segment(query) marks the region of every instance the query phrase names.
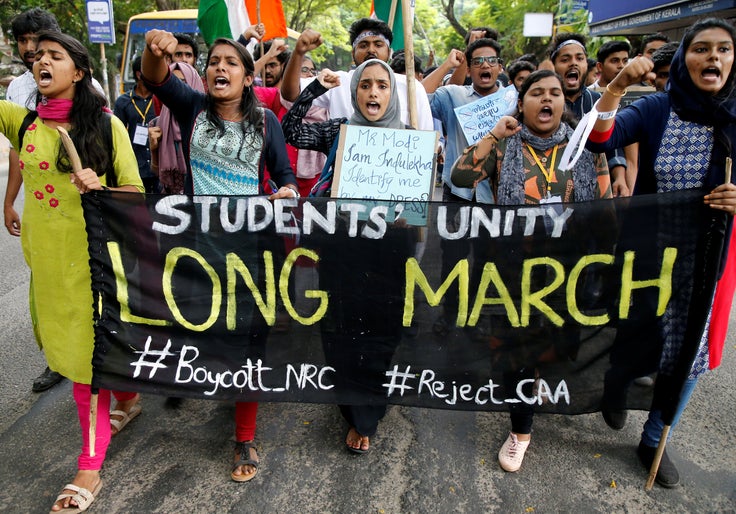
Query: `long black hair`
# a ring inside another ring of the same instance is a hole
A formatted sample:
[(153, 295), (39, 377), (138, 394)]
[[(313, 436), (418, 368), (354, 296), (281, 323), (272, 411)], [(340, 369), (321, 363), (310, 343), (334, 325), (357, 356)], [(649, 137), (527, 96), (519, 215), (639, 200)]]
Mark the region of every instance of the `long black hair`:
[[(253, 91), (253, 86), (243, 88), (240, 106), (240, 112), (243, 116), (242, 125), (243, 134), (249, 134), (249, 126), (252, 126), (256, 133), (262, 132), (264, 125), (264, 114), (263, 110), (260, 106), (260, 102)], [(207, 66), (209, 66), (209, 61), (213, 51), (217, 46), (224, 45), (228, 45), (235, 49), (238, 56), (245, 69), (246, 76), (254, 76), (254, 64), (251, 55), (243, 45), (230, 39), (224, 38), (218, 38), (213, 43), (208, 52), (207, 59)], [(219, 134), (223, 134), (225, 129), (224, 123), (217, 113), (215, 103), (209, 95), (206, 108), (207, 118), (216, 128)]]
[[(38, 33), (39, 44), (44, 41), (51, 41), (57, 43), (65, 49), (74, 63), (77, 69), (83, 72), (82, 78), (76, 82), (70, 118), (72, 129), (70, 133), (71, 138), (80, 156), (83, 166), (93, 169), (99, 176), (113, 169), (113, 151), (106, 145), (103, 127), (103, 117), (108, 115), (102, 111), (107, 105), (107, 99), (97, 91), (92, 83), (91, 67), (89, 54), (86, 48), (76, 39), (63, 33), (51, 31), (42, 31)], [(68, 157), (62, 146), (57, 156), (57, 167), (60, 171), (71, 173), (72, 167)], [(38, 98), (42, 102), (44, 98)]]

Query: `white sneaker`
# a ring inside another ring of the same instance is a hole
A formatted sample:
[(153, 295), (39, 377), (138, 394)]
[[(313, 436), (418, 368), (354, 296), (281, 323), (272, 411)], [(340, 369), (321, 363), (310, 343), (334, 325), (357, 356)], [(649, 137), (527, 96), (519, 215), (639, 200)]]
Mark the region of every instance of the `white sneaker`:
[(520, 469), (525, 453), (531, 441), (519, 441), (516, 435), (512, 433), (510, 433), (500, 450), (498, 456), (500, 466), (506, 471), (511, 472), (515, 472)]

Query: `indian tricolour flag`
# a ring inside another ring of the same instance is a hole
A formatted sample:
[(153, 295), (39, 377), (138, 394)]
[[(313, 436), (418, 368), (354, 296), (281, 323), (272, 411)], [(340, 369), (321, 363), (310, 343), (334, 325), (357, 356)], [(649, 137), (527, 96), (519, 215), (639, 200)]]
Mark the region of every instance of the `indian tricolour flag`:
[(287, 36), (286, 23), (281, 0), (201, 0), (199, 4), (198, 17), (198, 25), (205, 42), (209, 45), (218, 37), (237, 39), (249, 25), (257, 23), (264, 23), (266, 31), (263, 40), (266, 41), (274, 38)]
[[(401, 0), (372, 0), (371, 17), (385, 21), (390, 27), (393, 33), (392, 49), (395, 50), (401, 49), (405, 47), (404, 39), (403, 18), (401, 6)], [(411, 0), (410, 4), (411, 15), (412, 21), (414, 16), (415, 0)]]

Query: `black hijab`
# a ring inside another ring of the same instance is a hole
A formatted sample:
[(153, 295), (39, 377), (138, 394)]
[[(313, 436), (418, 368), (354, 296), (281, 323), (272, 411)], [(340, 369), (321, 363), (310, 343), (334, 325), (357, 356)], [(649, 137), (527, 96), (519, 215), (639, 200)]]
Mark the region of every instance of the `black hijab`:
[[(733, 65), (729, 76), (723, 88), (715, 95), (702, 91), (693, 83), (685, 61), (686, 45), (682, 43), (676, 52), (670, 67), (670, 76), (667, 89), (672, 108), (682, 120), (693, 122), (714, 127), (714, 143), (706, 186), (712, 188), (724, 182), (725, 172), (725, 159), (728, 155), (735, 159), (733, 142), (736, 141), (736, 93), (734, 89), (734, 73), (736, 73), (736, 59)], [(688, 48), (697, 33), (710, 29), (723, 28), (717, 25), (701, 24), (702, 28), (695, 28), (687, 44)]]

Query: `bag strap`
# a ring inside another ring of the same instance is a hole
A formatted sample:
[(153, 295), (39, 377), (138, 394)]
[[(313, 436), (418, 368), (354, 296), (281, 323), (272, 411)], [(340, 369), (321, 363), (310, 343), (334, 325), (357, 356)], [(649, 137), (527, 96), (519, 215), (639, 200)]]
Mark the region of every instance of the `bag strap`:
[(37, 111), (33, 110), (28, 112), (24, 118), (18, 132), (18, 141), (19, 141), (17, 150), (20, 150), (23, 146), (23, 141), (25, 133), (30, 125), (34, 122), (38, 115)]
[(110, 169), (104, 171), (107, 176), (106, 182), (108, 187), (118, 187), (118, 182), (114, 167), (114, 152), (112, 128), (112, 114), (105, 112), (103, 115), (102, 128), (105, 147), (110, 151)]

